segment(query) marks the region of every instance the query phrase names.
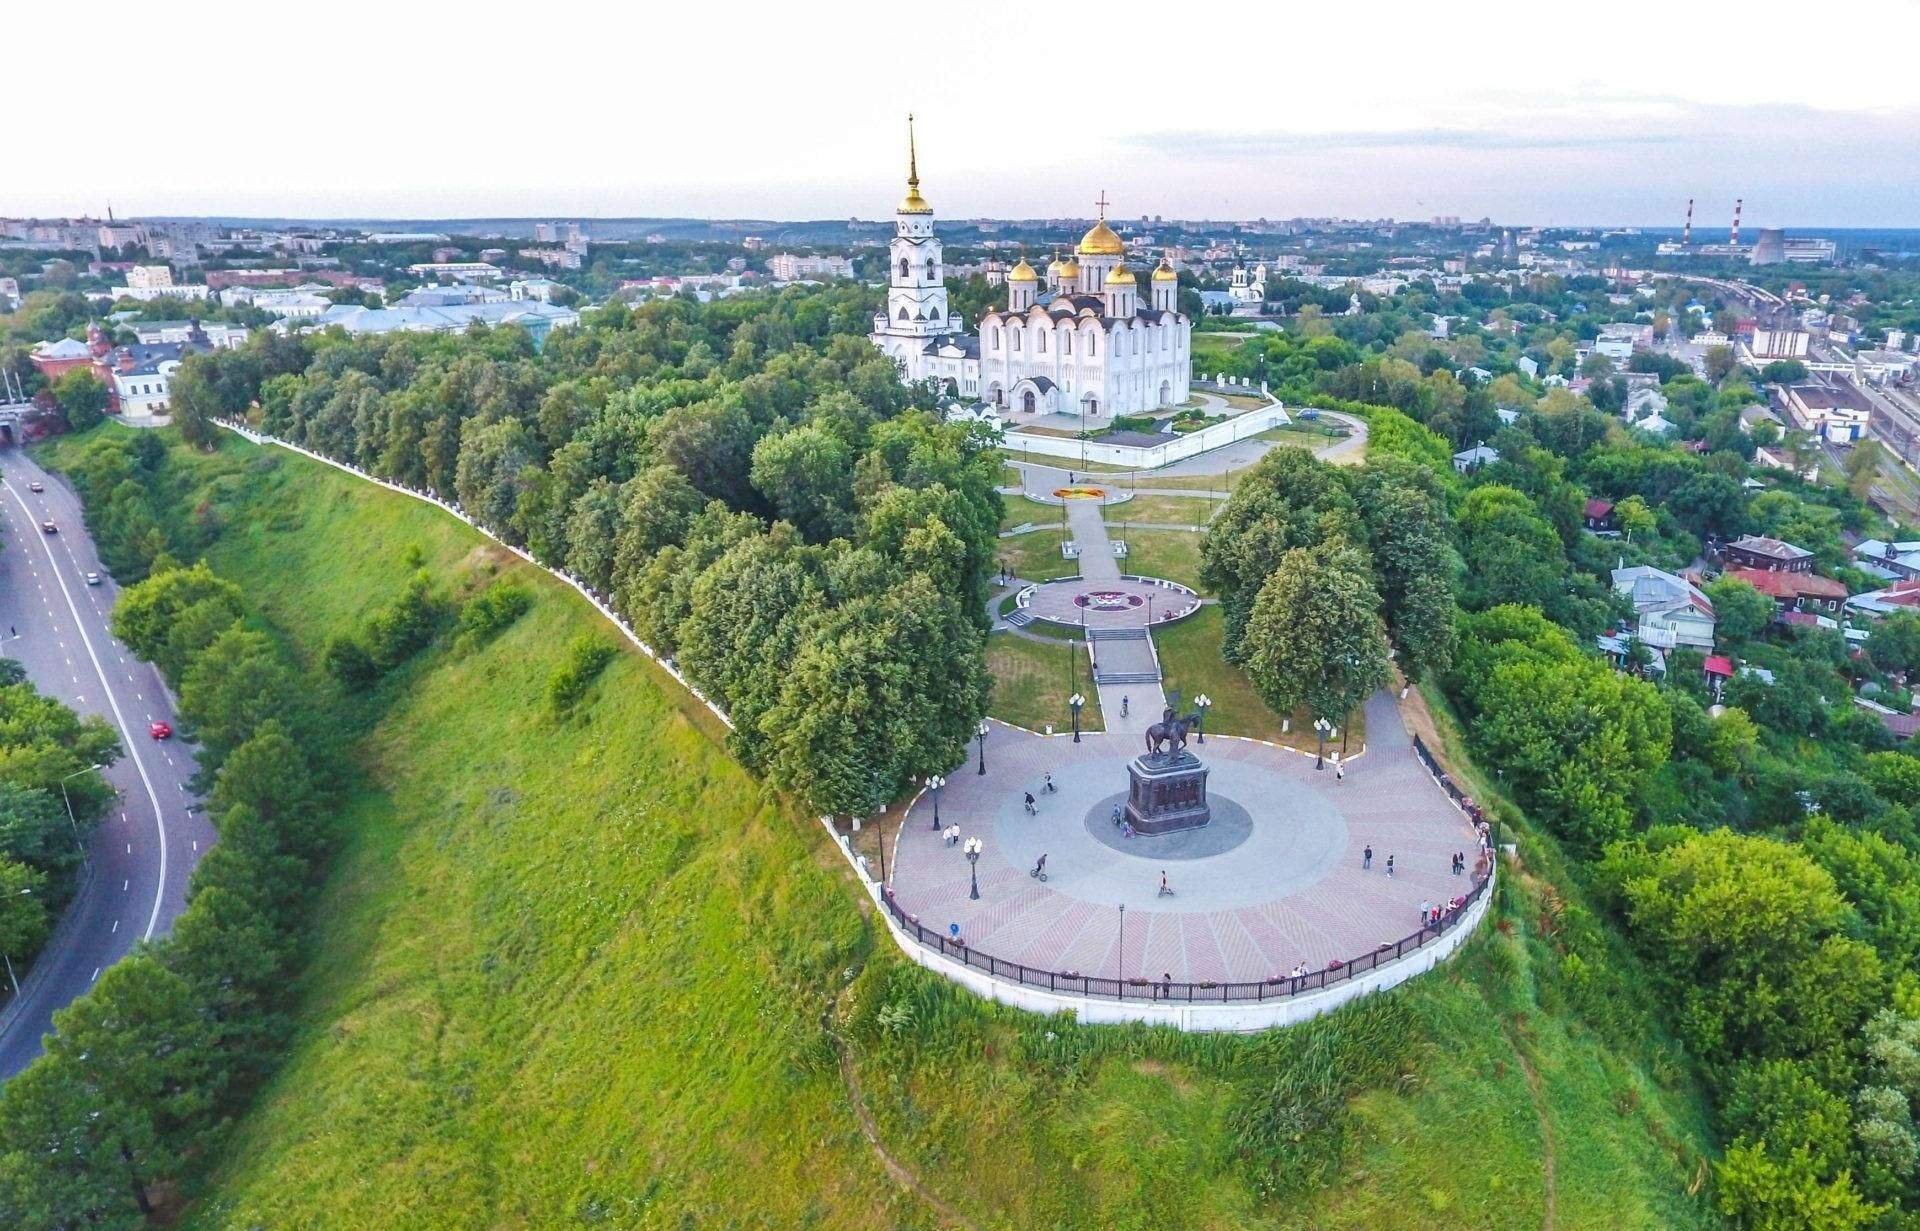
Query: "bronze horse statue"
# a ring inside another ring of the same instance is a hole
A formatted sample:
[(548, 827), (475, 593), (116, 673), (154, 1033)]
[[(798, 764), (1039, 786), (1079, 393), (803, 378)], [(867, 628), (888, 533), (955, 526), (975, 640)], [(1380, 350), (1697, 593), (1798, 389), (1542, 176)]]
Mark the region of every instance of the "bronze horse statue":
[(1202, 718), (1197, 712), (1183, 717), (1177, 716), (1175, 706), (1171, 704), (1164, 709), (1161, 721), (1149, 727), (1145, 733), (1146, 748), (1148, 756), (1161, 756), (1164, 748), (1167, 754), (1176, 755), (1185, 749), (1189, 730), (1197, 728)]

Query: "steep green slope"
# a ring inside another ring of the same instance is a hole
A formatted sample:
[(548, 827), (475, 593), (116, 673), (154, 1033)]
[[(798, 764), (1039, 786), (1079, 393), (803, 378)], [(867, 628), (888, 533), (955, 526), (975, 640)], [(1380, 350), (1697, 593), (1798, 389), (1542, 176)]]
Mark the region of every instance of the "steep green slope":
[[(1514, 883), (1501, 923), (1440, 974), (1312, 1027), (1247, 1039), (1077, 1028), (986, 1006), (911, 967), (873, 927), (843, 865), (816, 824), (774, 799), (724, 755), (708, 717), (637, 653), (622, 654), (570, 719), (550, 718), (540, 699), (567, 644), (581, 633), (614, 634), (574, 595), (434, 510), (287, 454), (227, 441), (213, 458), (176, 451), (169, 468), (181, 507), (219, 530), (208, 559), (241, 585), (307, 657), (396, 593), (419, 562), (450, 590), (518, 573), (538, 594), (532, 610), (497, 640), (471, 653), (437, 646), (368, 695), (357, 754), (363, 781), (340, 818), (344, 841), (318, 912), (299, 1035), (278, 1078), (227, 1141), (222, 1164), (185, 1219), (189, 1227), (983, 1227), (1542, 1226), (1552, 1169), (1553, 1226), (1690, 1226), (1710, 1221), (1686, 1191), (1704, 1145), (1703, 1119), (1683, 1070), (1663, 1064), (1658, 1086), (1640, 1059), (1660, 1043), (1618, 1024), (1603, 1038), (1571, 1015), (1536, 887)], [(856, 1105), (868, 1110), (882, 1146), (933, 1201), (908, 1191), (866, 1141)]]

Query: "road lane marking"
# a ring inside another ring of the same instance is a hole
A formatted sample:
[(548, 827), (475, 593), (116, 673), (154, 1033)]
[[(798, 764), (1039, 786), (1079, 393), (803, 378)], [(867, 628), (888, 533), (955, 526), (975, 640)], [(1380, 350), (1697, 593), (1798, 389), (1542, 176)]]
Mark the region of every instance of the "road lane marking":
[(100, 967), (96, 967), (89, 981), (90, 983), (98, 980), (101, 969)]
[(116, 918), (110, 930), (110, 934), (117, 934), (119, 924), (119, 920)]
[(123, 882), (123, 892), (127, 892), (130, 887), (130, 879), (125, 879)]
[[(152, 907), (142, 940), (150, 939), (157, 926), (167, 881), (168, 851), (164, 822), (155, 787), (135, 744), (131, 732), (106, 680), (105, 673), (64, 579), (56, 571), (55, 576), (85, 647), (107, 695), (107, 700), (152, 805), (159, 846), (159, 870)], [(23, 514), (31, 517), (31, 512), (11, 482), (0, 481), (0, 485), (11, 495)], [(42, 536), (40, 541), (50, 565), (55, 563), (51, 548)]]

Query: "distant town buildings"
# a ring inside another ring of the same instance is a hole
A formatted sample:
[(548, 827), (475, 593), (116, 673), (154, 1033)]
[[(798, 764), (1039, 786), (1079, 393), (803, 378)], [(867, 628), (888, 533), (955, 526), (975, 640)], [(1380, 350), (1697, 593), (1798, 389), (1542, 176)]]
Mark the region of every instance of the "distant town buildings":
[(788, 282), (809, 279), (843, 279), (853, 277), (853, 267), (850, 258), (834, 255), (814, 256), (780, 253), (767, 260), (768, 273), (774, 280)]

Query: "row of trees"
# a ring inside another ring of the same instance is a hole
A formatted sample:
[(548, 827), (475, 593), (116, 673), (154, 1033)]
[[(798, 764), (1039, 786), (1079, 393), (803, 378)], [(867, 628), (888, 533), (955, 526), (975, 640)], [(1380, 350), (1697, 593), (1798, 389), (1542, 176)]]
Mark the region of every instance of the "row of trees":
[[(839, 288), (698, 305), (682, 300), (592, 312), (582, 328), (554, 333), (539, 352), (516, 327), (451, 337), (260, 339), (241, 350), (194, 357), (174, 381), (174, 411), (189, 442), (209, 442), (212, 417), (252, 411), (266, 430), (393, 481), (446, 495), (490, 529), (597, 591), (731, 715), (741, 760), (823, 812), (866, 812), (897, 796), (911, 780), (953, 765), (985, 707), (984, 612), (1000, 515), (998, 455), (980, 428), (944, 422), (928, 390), (902, 387), (892, 363), (853, 333), (868, 319), (862, 290)], [(340, 646), (340, 669), (363, 672), (379, 658)]]
[(117, 760), (121, 747), (111, 727), (97, 715), (83, 718), (58, 701), (36, 691), (19, 662), (0, 657), (0, 954), (13, 965), (22, 965), (42, 946), (51, 922), (72, 895), (86, 838), (113, 798), (113, 791), (96, 769)]
[(323, 751), (328, 723), (273, 638), (247, 621), (238, 590), (200, 566), (183, 570), (163, 561), (153, 578), (129, 587), (115, 616), (115, 631), (137, 654), (159, 663), (180, 696), (180, 714), (202, 743), (202, 774), (212, 782), (208, 808), (220, 838), (194, 871), (188, 906), (165, 941), (143, 946), (102, 974), (90, 992), (58, 1014), (44, 1054), (0, 1090), (0, 1222), (17, 1227), (132, 1229), (146, 1225), (161, 1188), (178, 1179), (265, 1078), (289, 1031), (288, 998), (299, 930), (329, 847), (329, 787)]

